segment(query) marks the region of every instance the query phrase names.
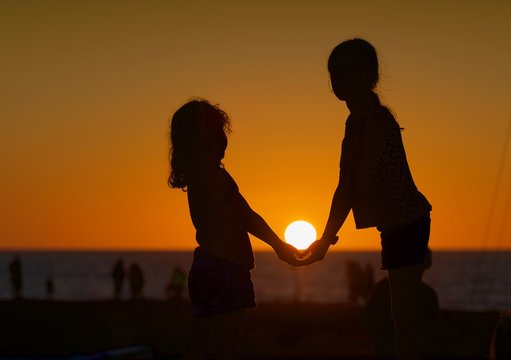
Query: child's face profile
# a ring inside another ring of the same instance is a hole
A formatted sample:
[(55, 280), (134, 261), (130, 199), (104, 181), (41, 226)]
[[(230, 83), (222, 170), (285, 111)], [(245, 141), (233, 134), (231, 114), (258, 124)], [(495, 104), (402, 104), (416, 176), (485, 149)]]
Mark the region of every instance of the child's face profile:
[(344, 101), (348, 100), (371, 89), (370, 83), (364, 71), (360, 66), (354, 65), (348, 65), (343, 68), (338, 68), (330, 71), (330, 78), (332, 90), (338, 99)]
[(332, 90), (338, 99), (344, 101), (353, 97), (370, 89), (371, 87), (366, 68), (360, 63), (364, 60), (352, 53), (338, 53), (329, 65), (330, 78)]
[(345, 101), (350, 91), (350, 82), (348, 78), (340, 72), (330, 72), (330, 79), (332, 90), (338, 99), (342, 101)]

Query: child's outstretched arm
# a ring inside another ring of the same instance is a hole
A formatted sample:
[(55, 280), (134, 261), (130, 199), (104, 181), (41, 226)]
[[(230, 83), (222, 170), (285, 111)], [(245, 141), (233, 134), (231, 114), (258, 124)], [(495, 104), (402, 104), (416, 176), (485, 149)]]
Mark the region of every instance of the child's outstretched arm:
[(386, 117), (382, 119), (378, 118), (373, 119), (365, 129), (364, 135), (361, 142), (356, 159), (354, 157), (349, 161), (356, 161), (350, 166), (341, 166), (339, 174), (339, 182), (333, 197), (330, 211), (326, 226), (322, 236), (307, 249), (302, 253), (304, 258), (311, 253), (311, 256), (305, 259), (301, 264), (306, 265), (323, 259), (330, 245), (334, 244), (337, 240), (336, 235), (344, 223), (352, 207), (355, 195), (358, 194), (368, 181), (370, 176), (370, 172), (373, 168), (377, 160), (385, 140), (394, 127), (395, 131), (397, 125), (390, 114), (385, 114)]
[(239, 192), (236, 200), (237, 206), (244, 219), (248, 232), (271, 246), (279, 258), (291, 265), (295, 266), (300, 265), (301, 260), (298, 260), (298, 256), (302, 253), (299, 250), (281, 240), (278, 235), (274, 232), (263, 218), (250, 207), (248, 203)]
[(323, 259), (330, 246), (334, 244), (337, 240), (336, 234), (339, 231), (347, 217), (351, 209), (352, 199), (349, 186), (346, 186), (347, 180), (341, 169), (339, 177), (339, 182), (333, 197), (330, 211), (326, 226), (322, 236), (312, 244), (302, 254), (303, 260), (299, 265), (307, 265)]

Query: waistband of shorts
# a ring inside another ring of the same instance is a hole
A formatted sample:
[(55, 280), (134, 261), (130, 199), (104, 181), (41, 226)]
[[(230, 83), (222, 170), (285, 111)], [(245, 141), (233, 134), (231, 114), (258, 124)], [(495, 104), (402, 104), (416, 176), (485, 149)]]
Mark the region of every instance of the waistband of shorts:
[(409, 227), (414, 226), (423, 222), (424, 221), (431, 221), (430, 211), (428, 213), (417, 218), (416, 219), (402, 225), (395, 227), (387, 229), (382, 229), (378, 227), (376, 229), (382, 233), (388, 234), (401, 230), (401, 229)]

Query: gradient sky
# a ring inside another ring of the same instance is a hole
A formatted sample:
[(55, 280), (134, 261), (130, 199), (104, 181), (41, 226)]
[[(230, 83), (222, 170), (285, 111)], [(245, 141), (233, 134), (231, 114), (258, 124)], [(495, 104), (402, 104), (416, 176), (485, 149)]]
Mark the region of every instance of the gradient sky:
[[(381, 100), (393, 110), (402, 128), (409, 161), (417, 185), (433, 205), (431, 247), (435, 249), (511, 248), (511, 214), (505, 210), (511, 187), (511, 148), (507, 156), (491, 219), (492, 199), (511, 113), (511, 2), (503, 1), (306, 1), (1, 1), (0, 8), (1, 81), (0, 134), (0, 249), (118, 249), (190, 249), (196, 245), (184, 192), (166, 187), (169, 118), (176, 109), (195, 95), (219, 104), (231, 117), (234, 126), (224, 164), (253, 208), (281, 235), (290, 221), (308, 219), (321, 233), (337, 181), (340, 149), (347, 109), (330, 92), (326, 63), (331, 48), (347, 38), (361, 37), (371, 42), (379, 53), (381, 65)], [(337, 250), (379, 249), (379, 238), (376, 229), (356, 231), (351, 216), (341, 231)], [(268, 246), (253, 238), (254, 249), (267, 250)]]

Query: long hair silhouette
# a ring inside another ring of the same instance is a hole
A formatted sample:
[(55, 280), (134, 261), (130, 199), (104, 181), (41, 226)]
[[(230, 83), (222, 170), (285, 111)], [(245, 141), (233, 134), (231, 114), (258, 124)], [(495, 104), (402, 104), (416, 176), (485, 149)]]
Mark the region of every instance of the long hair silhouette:
[[(231, 132), (231, 124), (228, 115), (216, 105), (210, 104), (207, 100), (201, 99), (195, 99), (190, 101), (177, 110), (172, 118), (170, 128), (170, 135), (171, 144), (169, 153), (170, 171), (167, 183), (171, 188), (177, 188), (186, 189), (188, 182), (187, 175), (195, 159), (195, 153), (198, 141), (201, 134), (201, 123), (200, 119), (204, 118), (206, 126), (215, 133), (217, 137), (222, 137)], [(224, 153), (222, 152), (217, 155), (220, 161), (223, 157)]]

